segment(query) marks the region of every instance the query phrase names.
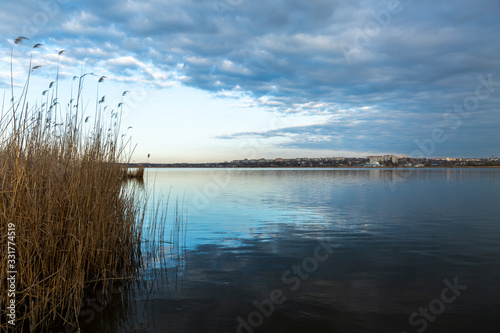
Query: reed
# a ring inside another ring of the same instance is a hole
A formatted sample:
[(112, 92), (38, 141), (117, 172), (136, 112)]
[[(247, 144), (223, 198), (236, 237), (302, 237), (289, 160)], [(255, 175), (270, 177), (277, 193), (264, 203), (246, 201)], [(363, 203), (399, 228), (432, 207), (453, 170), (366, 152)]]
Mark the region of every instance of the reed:
[[(27, 77), (18, 98), (14, 96), (14, 83), (12, 82), (12, 100), (3, 104), (0, 124), (0, 253), (6, 254), (8, 250), (8, 225), (15, 228), (16, 311), (16, 331), (47, 331), (57, 323), (77, 324), (82, 300), (113, 281), (137, 276), (144, 265), (143, 223), (145, 202), (133, 188), (123, 186), (124, 165), (128, 158), (124, 153), (124, 138), (120, 136), (118, 111), (110, 116), (117, 120), (114, 126), (106, 127), (100, 103), (96, 103), (95, 123), (91, 131), (83, 129), (89, 118), (85, 114), (82, 92), (87, 73), (76, 78), (78, 85), (65, 111), (61, 111), (58, 94), (58, 77), (41, 96), (47, 101), (39, 106), (32, 106), (27, 103), (31, 73), (35, 69), (30, 62)], [(5, 255), (0, 263), (0, 296), (3, 303), (7, 300), (7, 271), (11, 271)], [(0, 309), (0, 329), (13, 328), (6, 321), (8, 312), (5, 302)], [(22, 43), (23, 39), (18, 38), (14, 44)], [(99, 102), (105, 100), (99, 96), (95, 96)]]
[(134, 178), (139, 180), (143, 180), (144, 179), (144, 175), (145, 169), (144, 165), (140, 165), (137, 169), (131, 171), (127, 168), (124, 174), (124, 178)]

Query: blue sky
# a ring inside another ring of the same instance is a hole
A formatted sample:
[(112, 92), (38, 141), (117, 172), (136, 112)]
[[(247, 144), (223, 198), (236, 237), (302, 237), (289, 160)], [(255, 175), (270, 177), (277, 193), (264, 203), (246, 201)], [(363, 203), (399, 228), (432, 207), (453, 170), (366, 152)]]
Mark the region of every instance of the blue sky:
[(390, 153), (404, 155), (466, 157), (500, 155), (500, 2), (492, 0), (424, 1), (250, 0), (160, 0), (120, 1), (19, 0), (3, 3), (0, 15), (0, 90), (8, 91), (10, 78), (9, 57), (13, 39), (21, 35), (30, 38), (15, 48), (15, 76), (19, 85), (25, 73), (27, 55), (36, 42), (45, 46), (34, 51), (34, 64), (43, 66), (36, 72), (32, 91), (43, 91), (54, 76), (58, 50), (64, 49), (61, 59), (62, 85), (68, 95), (72, 76), (80, 74), (83, 66), (97, 77), (89, 79), (89, 100), (95, 99), (95, 82), (101, 74), (107, 77), (99, 89), (112, 109), (120, 100), (123, 90), (131, 91), (125, 98), (124, 126), (136, 146), (133, 159), (141, 162), (151, 153), (151, 162), (188, 162), (219, 161), (249, 158), (352, 156)]

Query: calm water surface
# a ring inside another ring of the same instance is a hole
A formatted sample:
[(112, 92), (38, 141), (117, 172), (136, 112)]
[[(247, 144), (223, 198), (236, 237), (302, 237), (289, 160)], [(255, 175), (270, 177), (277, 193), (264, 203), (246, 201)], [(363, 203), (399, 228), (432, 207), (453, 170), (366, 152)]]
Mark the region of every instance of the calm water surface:
[(168, 262), (157, 287), (121, 298), (109, 305), (84, 327), (84, 331), (127, 332), (466, 332), (500, 332), (500, 169), (150, 169), (144, 187), (158, 198), (170, 195), (171, 207), (176, 196), (183, 202), (188, 218), (186, 249), (181, 261)]

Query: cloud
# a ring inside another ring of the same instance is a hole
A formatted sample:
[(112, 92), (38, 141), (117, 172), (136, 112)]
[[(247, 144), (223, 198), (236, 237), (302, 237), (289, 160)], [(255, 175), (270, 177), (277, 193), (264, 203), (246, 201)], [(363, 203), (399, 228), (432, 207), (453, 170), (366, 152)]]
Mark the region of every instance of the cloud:
[[(321, 147), (324, 142), (356, 147), (365, 144), (371, 146), (378, 144), (398, 150), (409, 149), (418, 136), (427, 136), (427, 124), (436, 122), (448, 108), (463, 101), (476, 87), (479, 74), (492, 74), (496, 82), (500, 81), (500, 44), (498, 40), (500, 3), (488, 0), (443, 2), (413, 1), (401, 0), (397, 11), (385, 1), (276, 0), (212, 1), (176, 0), (118, 1), (68, 1), (47, 0), (32, 7), (26, 0), (5, 3), (0, 26), (1, 35), (15, 37), (23, 31), (33, 30), (33, 38), (49, 46), (67, 49), (70, 59), (87, 62), (108, 71), (108, 75), (122, 81), (139, 76), (138, 82), (164, 87), (177, 82), (232, 98), (232, 91), (252, 97), (252, 104), (279, 113), (303, 113), (332, 115), (332, 119), (347, 109), (356, 109), (355, 115), (341, 120), (352, 124), (332, 123), (319, 128), (301, 127), (302, 135), (293, 137), (295, 146)], [(500, 85), (487, 101), (481, 101), (481, 114), (464, 120), (462, 136), (453, 137), (456, 146), (477, 142), (481, 151), (498, 151), (499, 134), (493, 131), (480, 136), (492, 141), (470, 137), (480, 132), (485, 124), (500, 125), (497, 107)], [(307, 139), (313, 129), (334, 130), (336, 135), (325, 134)], [(379, 126), (377, 121), (384, 121), (393, 131), (369, 131), (368, 127)], [(377, 108), (377, 118), (371, 117), (365, 106)], [(3, 51), (11, 48), (7, 41), (1, 41)], [(449, 151), (456, 150), (449, 142)], [(117, 68), (125, 69), (112, 75)], [(45, 24), (43, 17), (51, 18)]]

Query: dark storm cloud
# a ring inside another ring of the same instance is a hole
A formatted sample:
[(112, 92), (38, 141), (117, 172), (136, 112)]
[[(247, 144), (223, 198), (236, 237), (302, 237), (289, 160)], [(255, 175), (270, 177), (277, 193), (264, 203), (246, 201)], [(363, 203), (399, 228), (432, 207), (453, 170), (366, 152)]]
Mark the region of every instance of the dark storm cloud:
[[(185, 0), (113, 1), (82, 1), (42, 0), (36, 3), (24, 1), (9, 2), (1, 15), (0, 28), (5, 38), (30, 33), (35, 41), (65, 47), (75, 59), (86, 59), (110, 70), (120, 65), (122, 76), (144, 75), (145, 79), (175, 78), (187, 85), (214, 92), (238, 90), (250, 93), (258, 104), (276, 112), (327, 114), (337, 117), (330, 122), (309, 126), (265, 133), (267, 136), (288, 134), (290, 138), (288, 146), (296, 148), (331, 148), (356, 149), (364, 147), (377, 151), (408, 153), (419, 147), (414, 141), (432, 138), (432, 131), (443, 126), (443, 114), (475, 92), (481, 75), (491, 74), (493, 82), (500, 82), (500, 45), (498, 37), (500, 30), (500, 3), (496, 1), (378, 1), (226, 0), (204, 1)], [(452, 154), (467, 146), (465, 154), (498, 154), (500, 117), (498, 108), (500, 85), (496, 85), (487, 98), (481, 100), (473, 115), (463, 119), (459, 127), (447, 125), (447, 140), (436, 145), (435, 151)], [(341, 110), (357, 110), (347, 117)], [(240, 137), (236, 134), (223, 136), (227, 139)], [(163, 72), (167, 74), (154, 76), (152, 72)], [(369, 105), (372, 113), (363, 111)], [(322, 136), (314, 136), (319, 130)]]

